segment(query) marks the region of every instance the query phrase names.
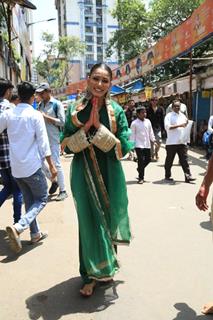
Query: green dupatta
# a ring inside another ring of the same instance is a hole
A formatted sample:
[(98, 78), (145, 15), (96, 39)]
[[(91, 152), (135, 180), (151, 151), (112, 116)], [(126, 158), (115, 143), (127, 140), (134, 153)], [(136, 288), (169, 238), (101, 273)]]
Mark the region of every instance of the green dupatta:
[[(78, 216), (79, 228), (79, 236), (80, 272), (86, 284), (93, 279), (105, 281), (111, 279), (119, 267), (114, 248), (114, 244), (129, 244), (131, 238), (127, 208), (128, 204), (127, 193), (125, 179), (121, 164), (118, 158), (123, 156), (133, 147), (128, 138), (130, 133), (128, 127), (126, 117), (123, 110), (116, 102), (106, 99), (106, 106), (102, 107), (100, 111), (100, 122), (115, 134), (118, 140), (117, 145), (106, 154), (94, 146), (92, 146), (81, 152), (75, 154), (72, 162), (70, 178), (72, 192)], [(82, 99), (69, 107), (64, 128), (63, 138), (73, 135), (89, 119), (91, 108), (91, 104), (90, 100)]]

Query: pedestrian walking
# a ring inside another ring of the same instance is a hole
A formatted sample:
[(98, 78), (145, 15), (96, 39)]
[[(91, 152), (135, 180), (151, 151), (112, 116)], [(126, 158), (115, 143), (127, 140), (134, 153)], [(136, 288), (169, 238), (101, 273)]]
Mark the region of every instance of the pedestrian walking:
[(149, 107), (147, 109), (147, 117), (151, 122), (155, 138), (156, 144), (151, 144), (151, 158), (152, 160), (156, 159), (157, 162), (159, 159), (159, 152), (162, 141), (162, 133), (164, 130), (164, 112), (162, 107), (160, 106), (158, 106), (158, 101), (157, 97), (152, 97), (154, 98), (151, 98)]
[[(196, 205), (200, 211), (207, 211), (209, 207), (207, 203), (207, 199), (209, 194), (209, 191), (213, 181), (213, 157), (212, 155), (209, 161), (207, 170), (205, 176), (198, 192), (196, 196)], [(205, 304), (202, 308), (202, 313), (207, 314), (213, 313), (213, 300), (212, 302)], [(213, 217), (213, 200), (212, 198), (211, 213), (211, 221)]]
[(135, 146), (135, 150), (137, 155), (138, 162), (138, 168), (137, 168), (139, 176), (138, 177), (138, 181), (139, 185), (144, 183), (144, 178), (145, 170), (146, 166), (150, 163), (151, 159), (151, 143), (152, 141), (155, 146), (156, 142), (154, 134), (151, 123), (149, 119), (146, 119), (146, 108), (143, 106), (139, 106), (136, 110), (137, 115), (137, 119), (132, 122), (131, 127), (131, 131), (132, 131), (131, 135), (130, 140), (134, 142)]
[[(124, 110), (127, 120), (129, 128), (131, 127), (131, 123), (137, 118), (136, 113), (136, 104), (134, 100), (133, 99), (129, 99), (126, 106), (125, 106)], [(128, 160), (134, 160), (136, 163), (137, 159), (134, 150), (130, 150)]]
[[(56, 201), (61, 201), (68, 197), (65, 187), (64, 175), (61, 163), (60, 156), (60, 127), (64, 126), (65, 119), (65, 115), (64, 108), (61, 102), (56, 99), (52, 96), (50, 87), (48, 83), (41, 83), (36, 90), (36, 93), (40, 96), (42, 100), (39, 105), (39, 110), (42, 114), (44, 118), (46, 126), (52, 157), (54, 163), (57, 169), (57, 180), (53, 181), (51, 186), (49, 190), (50, 195), (54, 194), (59, 187), (59, 193), (57, 197), (56, 196)], [(51, 176), (49, 171), (44, 164), (43, 168), (48, 179), (50, 180)]]
[[(91, 296), (97, 281), (110, 281), (118, 270), (119, 266), (116, 255), (114, 245), (125, 244), (129, 244), (131, 238), (127, 208), (128, 203), (125, 179), (120, 160), (133, 147), (128, 139), (129, 135), (128, 124), (123, 109), (115, 101), (111, 100), (109, 95), (112, 77), (112, 70), (105, 64), (100, 63), (93, 66), (88, 77), (88, 89), (86, 95), (68, 108), (64, 131), (64, 139), (62, 143), (62, 149), (67, 145), (74, 155), (71, 172), (71, 187), (76, 206), (79, 225), (79, 246), (80, 272), (83, 282), (83, 286), (80, 292), (83, 296)], [(119, 189), (119, 193), (114, 191)]]
[[(21, 216), (22, 200), (22, 194), (20, 189), (11, 172), (10, 156), (9, 151), (9, 142), (7, 132), (5, 129), (0, 135), (0, 172), (2, 180), (3, 186), (2, 190), (0, 192), (0, 208), (6, 200), (12, 195), (13, 197), (13, 218), (14, 224), (18, 222)], [(12, 107), (9, 101), (11, 99), (13, 87), (14, 87), (10, 81), (0, 77), (0, 115), (6, 111), (12, 108)]]
[(31, 83), (27, 82), (23, 82), (17, 86), (20, 103), (14, 108), (3, 112), (0, 116), (0, 133), (6, 129), (9, 137), (9, 148), (12, 173), (22, 192), (25, 204), (26, 213), (12, 226), (7, 226), (6, 230), (9, 238), (11, 249), (16, 252), (21, 251), (22, 247), (20, 239), (20, 234), (25, 230), (30, 228), (31, 238), (31, 243), (36, 243), (46, 237), (42, 232), (37, 221), (37, 216), (45, 206), (48, 198), (47, 193), (47, 184), (45, 176), (41, 169), (43, 161), (46, 157), (53, 180), (56, 176), (57, 172), (51, 158), (51, 154), (46, 130), (44, 120), (41, 114), (32, 107), (35, 89)]
[(176, 153), (179, 157), (180, 166), (181, 164), (185, 177), (185, 182), (189, 183), (195, 180), (192, 176), (190, 170), (188, 162), (187, 149), (187, 140), (184, 140), (184, 128), (188, 125), (188, 120), (184, 114), (180, 112), (180, 101), (174, 100), (172, 104), (172, 112), (167, 114), (164, 120), (165, 128), (167, 133), (166, 148), (166, 158), (164, 168), (165, 166), (165, 181), (173, 181), (173, 178), (171, 176), (171, 170)]

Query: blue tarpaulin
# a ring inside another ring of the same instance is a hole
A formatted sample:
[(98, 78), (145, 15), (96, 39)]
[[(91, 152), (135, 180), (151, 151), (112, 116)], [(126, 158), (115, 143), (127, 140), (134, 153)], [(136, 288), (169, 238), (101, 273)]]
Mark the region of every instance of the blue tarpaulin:
[(114, 85), (111, 87), (111, 92), (110, 90), (111, 95), (122, 94), (120, 93), (125, 93), (125, 89), (121, 88), (120, 86)]

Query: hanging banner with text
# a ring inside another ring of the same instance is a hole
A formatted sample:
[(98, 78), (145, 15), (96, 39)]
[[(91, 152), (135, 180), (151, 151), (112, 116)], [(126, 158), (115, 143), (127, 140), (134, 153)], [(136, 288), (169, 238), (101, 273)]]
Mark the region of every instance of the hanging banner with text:
[(190, 17), (165, 37), (157, 42), (154, 46), (122, 66), (113, 70), (113, 84), (118, 84), (125, 81), (134, 79), (143, 75), (152, 70), (156, 67), (186, 53), (191, 49), (207, 39), (213, 35), (213, 0), (206, 0), (195, 10)]

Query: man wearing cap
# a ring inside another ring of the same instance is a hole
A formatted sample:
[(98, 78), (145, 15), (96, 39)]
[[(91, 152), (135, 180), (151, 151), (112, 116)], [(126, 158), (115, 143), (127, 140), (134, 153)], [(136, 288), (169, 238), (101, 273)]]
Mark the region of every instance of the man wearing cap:
[[(50, 87), (48, 83), (41, 83), (36, 90), (36, 93), (40, 96), (42, 100), (39, 105), (38, 109), (43, 115), (45, 122), (49, 141), (51, 150), (52, 158), (57, 169), (57, 181), (53, 181), (51, 186), (49, 190), (49, 194), (54, 194), (59, 186), (59, 193), (57, 197), (56, 196), (56, 201), (62, 201), (67, 197), (67, 193), (65, 189), (65, 185), (64, 176), (61, 164), (60, 157), (60, 127), (64, 126), (65, 119), (65, 115), (64, 108), (61, 102), (52, 97)], [(50, 178), (48, 170), (44, 166), (44, 170), (48, 178)]]
[(140, 106), (136, 108), (137, 118), (137, 119), (133, 121), (131, 125), (131, 129), (132, 133), (131, 132), (130, 140), (134, 142), (135, 144), (135, 150), (137, 155), (138, 161), (138, 167), (137, 169), (139, 174), (138, 181), (139, 184), (143, 184), (144, 180), (145, 167), (150, 163), (151, 159), (151, 145), (150, 141), (151, 141), (156, 144), (154, 134), (151, 123), (149, 119), (146, 119), (146, 109), (144, 106)]

